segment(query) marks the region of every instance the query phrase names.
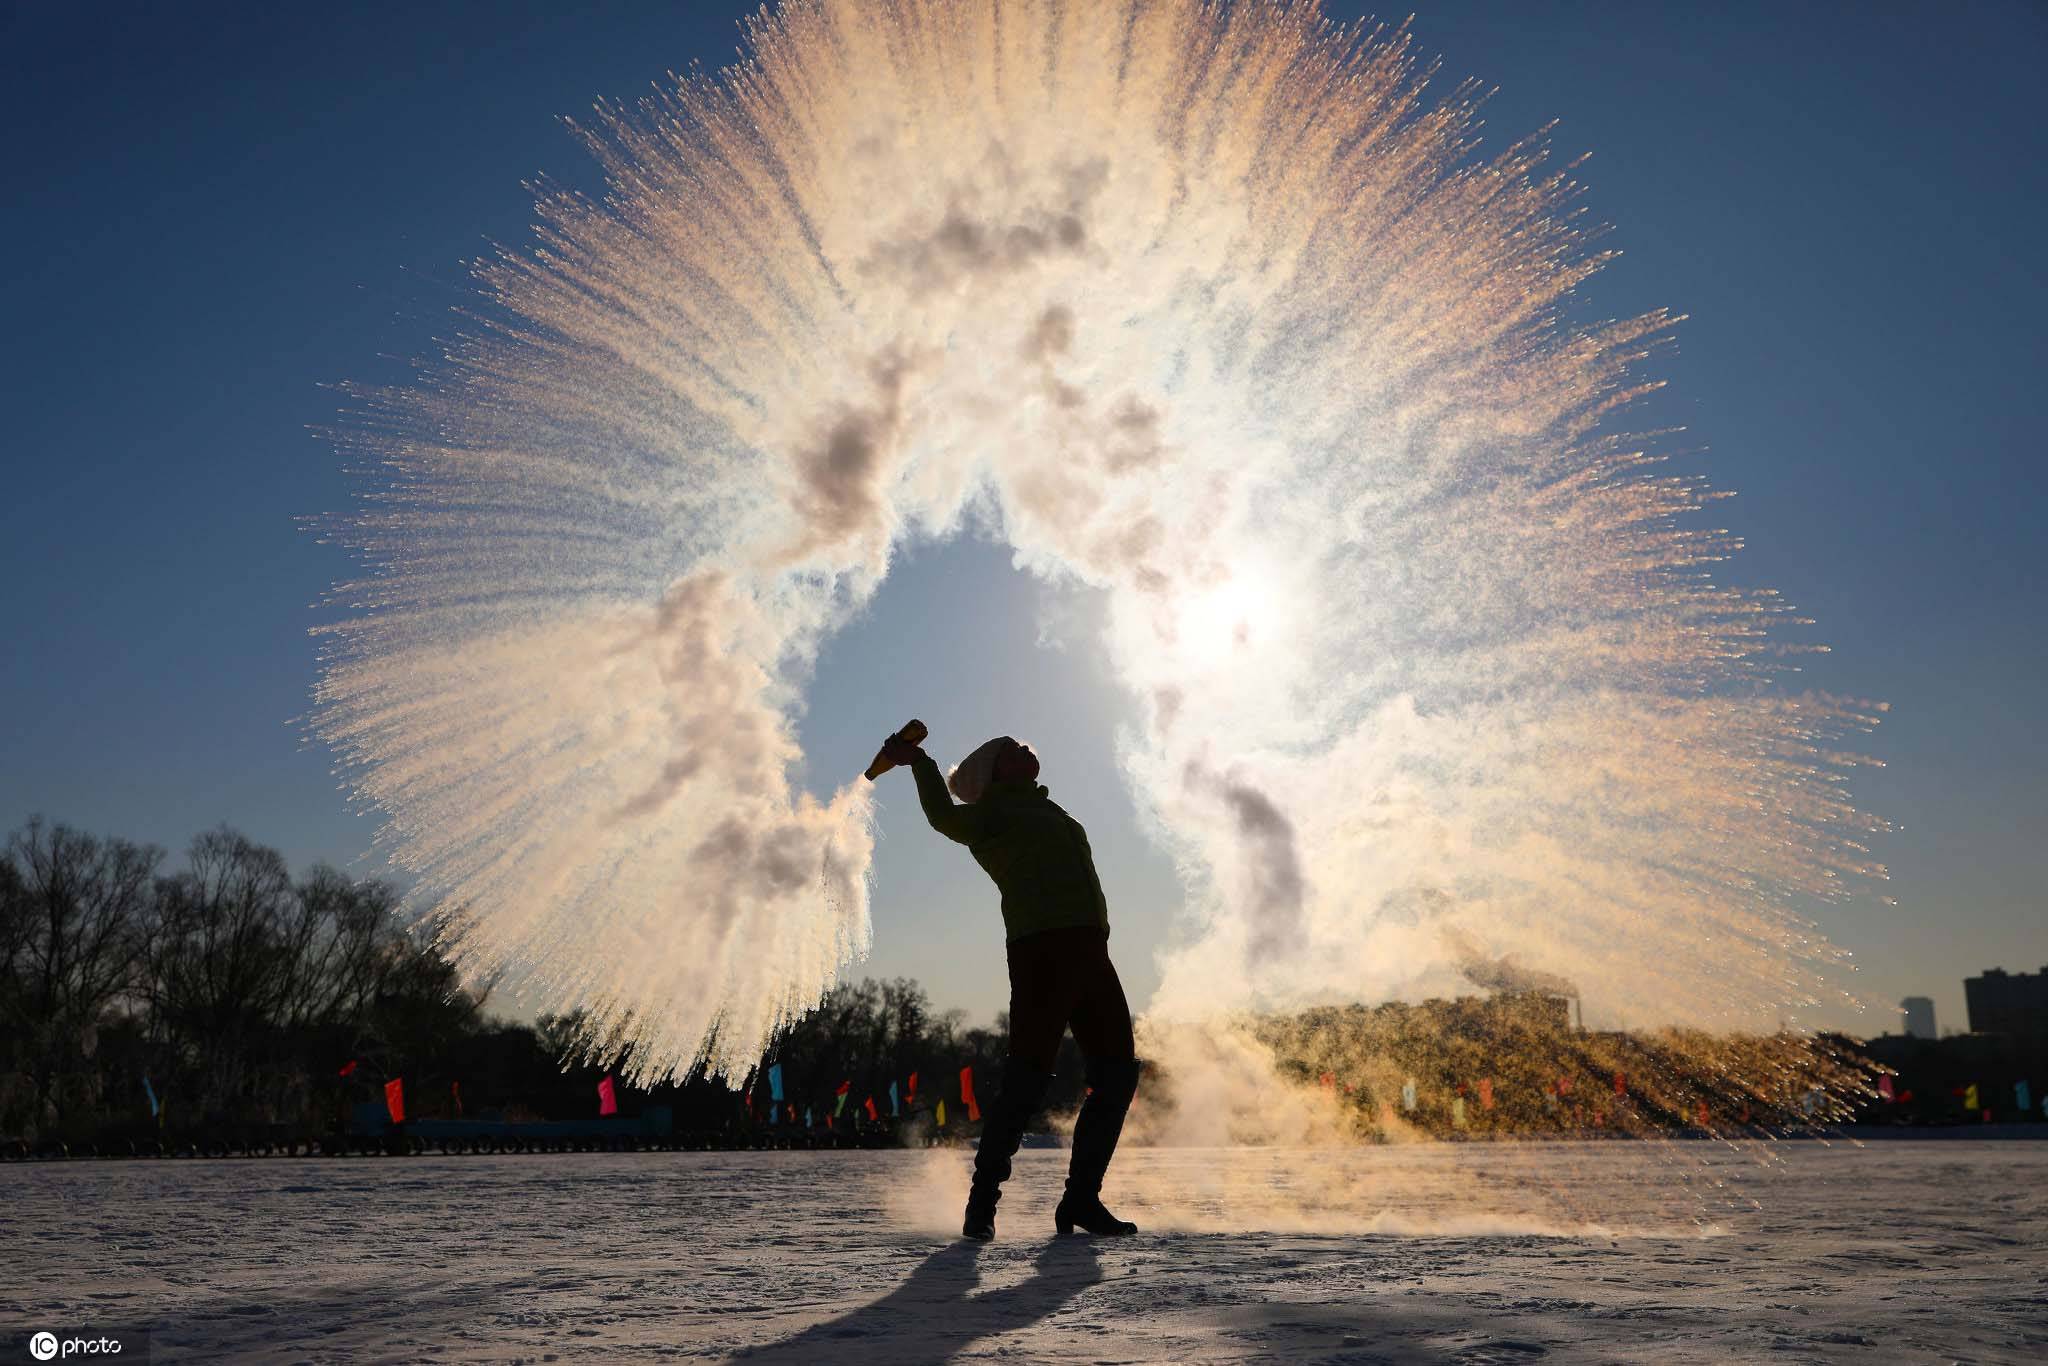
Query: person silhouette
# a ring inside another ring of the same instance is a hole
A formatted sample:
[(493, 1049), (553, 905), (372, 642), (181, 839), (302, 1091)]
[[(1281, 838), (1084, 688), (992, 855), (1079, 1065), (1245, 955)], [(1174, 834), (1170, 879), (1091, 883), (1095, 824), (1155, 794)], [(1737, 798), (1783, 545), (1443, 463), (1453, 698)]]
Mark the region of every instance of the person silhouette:
[(1030, 747), (1006, 735), (985, 742), (945, 777), (921, 746), (896, 736), (882, 747), (885, 758), (911, 769), (926, 819), (938, 833), (964, 845), (1000, 890), (1010, 988), (1009, 1036), (1000, 1093), (984, 1124), (963, 1224), (963, 1237), (992, 1240), (996, 1207), (1026, 1126), (1044, 1099), (1062, 1035), (1070, 1026), (1084, 1058), (1088, 1092), (1077, 1118), (1065, 1191), (1055, 1213), (1056, 1231), (1125, 1236), (1137, 1230), (1105, 1209), (1099, 1194), (1140, 1075), (1129, 1008), (1108, 950), (1109, 916), (1085, 830), (1036, 783), (1040, 762)]

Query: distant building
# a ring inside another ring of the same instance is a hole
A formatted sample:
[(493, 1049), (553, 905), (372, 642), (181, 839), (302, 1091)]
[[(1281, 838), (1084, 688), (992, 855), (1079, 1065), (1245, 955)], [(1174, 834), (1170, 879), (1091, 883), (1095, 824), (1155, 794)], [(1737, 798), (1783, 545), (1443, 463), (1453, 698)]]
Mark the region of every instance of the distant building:
[(1930, 998), (1918, 996), (1903, 998), (1901, 1006), (1904, 1016), (1904, 1032), (1907, 1037), (1933, 1039), (1938, 1038), (1934, 1005)]
[(2048, 1036), (2048, 967), (2039, 972), (2010, 974), (2000, 969), (1989, 969), (1980, 976), (1966, 979), (1964, 983), (1970, 1026), (1973, 1033), (2002, 1034), (2017, 1038)]

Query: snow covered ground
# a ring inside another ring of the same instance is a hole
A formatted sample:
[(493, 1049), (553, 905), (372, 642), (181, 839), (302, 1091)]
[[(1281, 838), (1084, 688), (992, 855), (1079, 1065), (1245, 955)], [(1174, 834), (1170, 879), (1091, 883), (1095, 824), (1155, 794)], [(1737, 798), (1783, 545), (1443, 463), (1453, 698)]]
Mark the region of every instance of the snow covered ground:
[(1027, 1149), (992, 1246), (962, 1244), (954, 1235), (968, 1155), (957, 1151), (27, 1164), (0, 1169), (0, 1362), (28, 1361), (28, 1335), (149, 1328), (156, 1360), (640, 1360), (681, 1357), (815, 1363), (931, 1363), (970, 1359), (1173, 1362), (1912, 1360), (2043, 1361), (2048, 1348), (2048, 1143), (1430, 1144), (1330, 1152), (1132, 1150), (1120, 1155), (1107, 1195), (1147, 1231), (1131, 1240), (1054, 1239), (1049, 1222), (1065, 1154)]

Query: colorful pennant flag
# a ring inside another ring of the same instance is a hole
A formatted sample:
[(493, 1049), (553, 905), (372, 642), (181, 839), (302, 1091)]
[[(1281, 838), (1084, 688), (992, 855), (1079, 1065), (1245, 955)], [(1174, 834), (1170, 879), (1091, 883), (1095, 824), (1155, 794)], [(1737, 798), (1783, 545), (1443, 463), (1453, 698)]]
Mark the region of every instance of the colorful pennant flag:
[(2015, 1103), (2016, 1108), (2023, 1114), (2031, 1108), (2031, 1096), (2029, 1083), (2025, 1079), (2015, 1083), (2014, 1087)]
[(960, 1073), (961, 1098), (968, 1111), (968, 1117), (971, 1122), (978, 1122), (981, 1117), (973, 1086), (972, 1069), (971, 1065), (962, 1068)]
[(618, 1113), (618, 1109), (614, 1079), (609, 1075), (603, 1076), (597, 1086), (599, 1101), (599, 1112), (601, 1116), (610, 1116)]
[(402, 1078), (394, 1078), (385, 1083), (384, 1090), (386, 1105), (392, 1124), (402, 1124), (405, 1117)]
[(1613, 1076), (1613, 1088), (1615, 1096), (1626, 1096), (1626, 1081), (1624, 1072), (1616, 1071)]
[[(159, 1117), (161, 1108), (158, 1098), (148, 1077), (144, 1075), (142, 1081), (152, 1117)], [(2022, 1103), (2022, 1109), (2027, 1108)]]
[(1328, 1071), (1320, 1073), (1319, 1080), (1320, 1086), (1327, 1091), (1334, 1091), (1336, 1082), (1334, 1074)]
[(1968, 1110), (1980, 1110), (1978, 1087), (1976, 1083), (1971, 1083), (1966, 1086), (1963, 1099), (1964, 1108)]
[(939, 1128), (943, 1128), (946, 1122), (945, 1115), (945, 1103), (942, 1099), (937, 1102), (936, 1111), (936, 1122)]
[(864, 1105), (868, 1119), (872, 1121), (878, 1121), (879, 1115), (873, 1096), (865, 1098)]
[(1453, 1100), (1452, 1112), (1454, 1124), (1460, 1127), (1464, 1126), (1466, 1122), (1466, 1107), (1464, 1098), (1460, 1096)]
[(1697, 1124), (1703, 1128), (1710, 1127), (1710, 1116), (1707, 1102), (1703, 1099), (1698, 1102), (1697, 1111)]
[(836, 1089), (835, 1094), (837, 1098), (834, 1111), (835, 1116), (843, 1115), (844, 1107), (850, 1092), (850, 1079), (841, 1082)]
[(771, 1066), (768, 1071), (768, 1076), (771, 1100), (778, 1103), (784, 1101), (782, 1064), (778, 1063)]
[(1401, 1093), (1403, 1111), (1414, 1112), (1418, 1105), (1417, 1087), (1415, 1081), (1411, 1078), (1404, 1083)]
[(900, 1117), (900, 1109), (897, 1083), (892, 1079), (889, 1088), (889, 1098), (892, 1117)]
[(1480, 1078), (1478, 1085), (1478, 1092), (1481, 1108), (1488, 1110), (1493, 1109), (1495, 1104), (1492, 1078)]
[(337, 1076), (344, 1078), (349, 1077), (357, 1070), (358, 1064), (357, 1060), (351, 1059), (342, 1066), (338, 1071)]
[(1568, 1074), (1560, 1074), (1555, 1092), (1561, 1097), (1570, 1095), (1572, 1091), (1572, 1077)]
[(914, 1071), (909, 1074), (906, 1091), (906, 1101), (913, 1109), (915, 1108), (918, 1077), (918, 1073)]
[(1878, 1088), (1880, 1096), (1886, 1103), (1894, 1102), (1896, 1097), (1893, 1078), (1888, 1074), (1880, 1077)]
[(816, 1127), (813, 1115), (813, 1108), (807, 1105), (804, 1117), (804, 1127), (808, 1129)]

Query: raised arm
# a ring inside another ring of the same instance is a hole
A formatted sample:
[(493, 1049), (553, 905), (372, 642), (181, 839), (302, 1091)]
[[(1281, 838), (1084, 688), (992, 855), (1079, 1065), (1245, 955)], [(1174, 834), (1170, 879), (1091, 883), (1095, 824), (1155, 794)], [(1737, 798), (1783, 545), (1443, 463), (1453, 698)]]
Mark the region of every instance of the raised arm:
[(909, 760), (921, 804), (929, 823), (937, 832), (967, 846), (978, 842), (985, 834), (987, 813), (977, 805), (955, 803), (937, 764), (920, 747)]

